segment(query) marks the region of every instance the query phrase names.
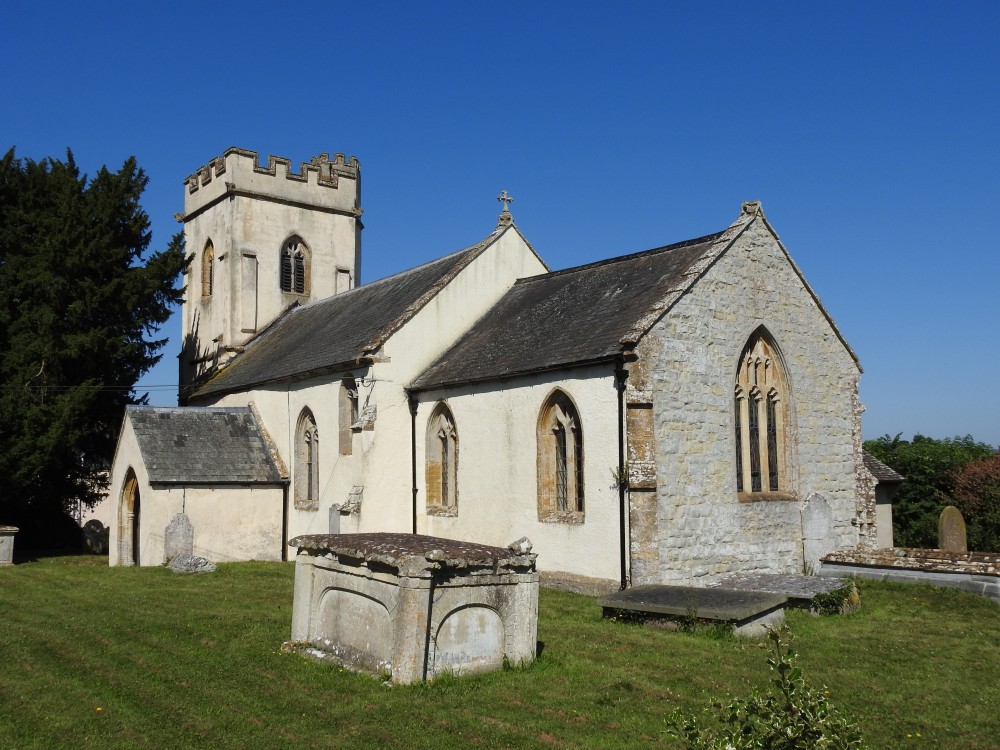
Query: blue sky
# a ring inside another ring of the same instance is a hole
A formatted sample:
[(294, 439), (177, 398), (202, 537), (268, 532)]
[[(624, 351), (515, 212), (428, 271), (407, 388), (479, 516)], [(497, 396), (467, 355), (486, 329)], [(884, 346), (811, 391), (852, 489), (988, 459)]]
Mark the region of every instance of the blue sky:
[[(321, 151), (354, 153), (363, 164), (364, 282), (475, 243), (495, 226), (500, 189), (510, 190), (517, 224), (553, 269), (566, 267), (718, 231), (736, 218), (742, 200), (760, 199), (771, 222), (863, 363), (864, 437), (901, 432), (943, 437), (964, 434), (1000, 446), (998, 323), (1000, 308), (1000, 2), (547, 3), (242, 3), (52, 3), (7, 3), (0, 49), (0, 146), (35, 159), (72, 150), (86, 172), (135, 156), (151, 180), (144, 201), (160, 248), (179, 227), (171, 217), (183, 207), (182, 179), (231, 145), (302, 161)], [(163, 361), (143, 381), (154, 403), (174, 403), (180, 316), (174, 316)]]

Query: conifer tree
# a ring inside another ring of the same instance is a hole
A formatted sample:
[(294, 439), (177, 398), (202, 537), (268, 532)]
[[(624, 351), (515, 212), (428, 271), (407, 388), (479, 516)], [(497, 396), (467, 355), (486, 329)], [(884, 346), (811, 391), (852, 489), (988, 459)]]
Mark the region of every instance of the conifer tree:
[(133, 390), (137, 379), (158, 361), (164, 340), (154, 337), (182, 295), (175, 283), (184, 264), (183, 235), (177, 234), (164, 251), (150, 252), (149, 218), (138, 202), (148, 179), (131, 157), (114, 173), (102, 167), (92, 180), (81, 174), (70, 151), (65, 161), (49, 158), (38, 161), (16, 158), (13, 148), (0, 161), (0, 522), (21, 525), (27, 543), (42, 530), (52, 530), (53, 519), (79, 500), (90, 504), (103, 493), (102, 472), (109, 466), (126, 404), (142, 401)]

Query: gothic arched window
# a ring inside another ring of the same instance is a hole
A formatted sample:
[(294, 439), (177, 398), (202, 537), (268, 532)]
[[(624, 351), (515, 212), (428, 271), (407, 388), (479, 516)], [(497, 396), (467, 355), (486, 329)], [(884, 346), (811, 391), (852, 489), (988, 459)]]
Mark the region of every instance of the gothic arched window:
[(425, 474), (428, 512), (439, 515), (456, 515), (458, 500), (458, 435), (453, 414), (444, 402), (438, 404), (432, 412), (427, 425), (425, 459), (426, 472)]
[(296, 440), (294, 456), (294, 504), (297, 509), (306, 510), (317, 510), (319, 506), (319, 433), (314, 417), (308, 409), (304, 409), (299, 418), (296, 434)]
[(210, 239), (206, 244), (202, 254), (201, 265), (201, 297), (209, 297), (213, 294), (214, 278), (214, 245)]
[(786, 384), (774, 346), (761, 331), (753, 335), (741, 354), (736, 378), (734, 399), (736, 463), (736, 483), (738, 493), (774, 493), (788, 491), (785, 458)]
[(576, 409), (566, 393), (556, 390), (546, 401), (541, 410), (536, 431), (539, 521), (583, 522), (584, 510), (584, 472), (583, 429)]
[(300, 237), (294, 236), (286, 241), (282, 248), (281, 254), (280, 277), (280, 285), (283, 292), (298, 294), (309, 294), (309, 252), (307, 247)]

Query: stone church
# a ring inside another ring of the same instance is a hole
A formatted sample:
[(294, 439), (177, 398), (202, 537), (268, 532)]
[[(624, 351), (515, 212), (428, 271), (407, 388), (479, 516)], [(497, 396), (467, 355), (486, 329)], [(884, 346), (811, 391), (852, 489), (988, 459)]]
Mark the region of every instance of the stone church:
[(705, 236), (553, 272), (520, 232), (505, 202), (496, 227), (475, 244), (379, 281), (360, 284), (362, 215), (359, 161), (321, 154), (296, 168), (274, 156), (262, 167), (255, 152), (232, 148), (187, 179), (182, 220), (191, 261), (185, 281), (179, 408), (131, 407), (125, 416), (112, 471), (111, 565), (161, 565), (171, 553), (172, 531), (181, 528), (195, 554), (216, 561), (288, 558), (287, 539), (311, 533), (412, 532), (501, 546), (525, 535), (533, 542), (540, 571), (626, 583), (668, 582), (705, 583), (735, 572), (799, 573), (833, 549), (875, 546), (875, 482), (861, 455), (858, 360), (755, 202), (744, 203), (731, 224)]

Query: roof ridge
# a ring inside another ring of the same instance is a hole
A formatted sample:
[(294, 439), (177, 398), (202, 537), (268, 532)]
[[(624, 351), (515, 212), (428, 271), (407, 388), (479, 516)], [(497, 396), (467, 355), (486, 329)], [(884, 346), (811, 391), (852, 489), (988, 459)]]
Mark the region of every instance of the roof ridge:
[(354, 287), (348, 290), (300, 305), (288, 311), (294, 313), (301, 310), (310, 309), (328, 303), (332, 300), (387, 282), (399, 279), (413, 273), (467, 252), (479, 249), (487, 244), (494, 236), (498, 236), (499, 227), (483, 239), (474, 244), (417, 265)]
[(533, 281), (539, 281), (557, 276), (570, 274), (595, 268), (633, 260), (645, 256), (650, 256), (716, 240), (728, 230), (722, 230), (704, 236), (645, 250), (595, 261), (590, 263), (566, 268), (544, 274), (518, 279), (517, 283), (525, 283)]

